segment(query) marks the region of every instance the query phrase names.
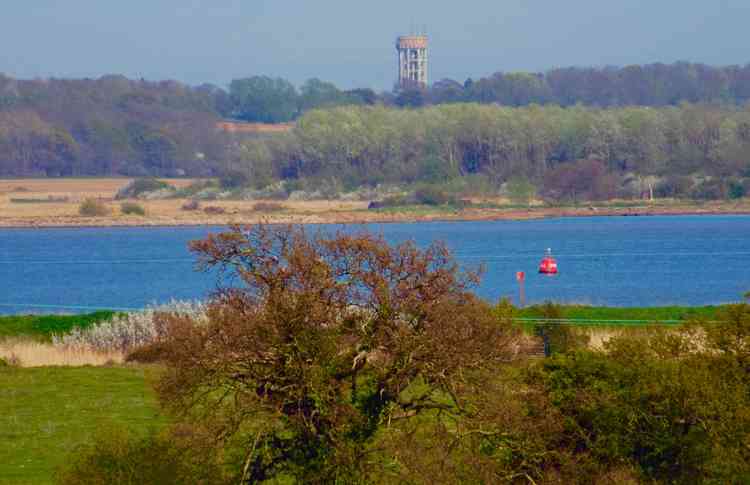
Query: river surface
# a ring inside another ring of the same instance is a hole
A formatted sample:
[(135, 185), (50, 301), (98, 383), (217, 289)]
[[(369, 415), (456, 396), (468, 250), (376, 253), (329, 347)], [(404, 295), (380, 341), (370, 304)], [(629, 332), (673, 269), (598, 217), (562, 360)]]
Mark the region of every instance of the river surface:
[[(517, 271), (525, 271), (527, 302), (553, 301), (613, 306), (702, 305), (737, 301), (750, 287), (750, 216), (659, 216), (570, 218), (522, 221), (373, 224), (344, 227), (348, 231), (366, 230), (383, 235), (390, 242), (414, 240), (420, 247), (440, 239), (450, 247), (461, 264), (470, 268), (483, 264), (486, 272), (477, 293), (492, 301), (504, 296), (518, 299)], [(176, 299), (203, 299), (216, 287), (215, 276), (195, 271), (195, 260), (186, 248), (189, 241), (223, 229), (219, 227), (180, 227), (176, 228), (0, 229), (0, 313), (34, 313), (87, 311), (99, 308), (129, 309)], [(546, 277), (535, 273), (547, 247), (552, 248), (561, 270), (557, 277)], [(320, 226), (321, 230), (333, 230), (344, 226)]]

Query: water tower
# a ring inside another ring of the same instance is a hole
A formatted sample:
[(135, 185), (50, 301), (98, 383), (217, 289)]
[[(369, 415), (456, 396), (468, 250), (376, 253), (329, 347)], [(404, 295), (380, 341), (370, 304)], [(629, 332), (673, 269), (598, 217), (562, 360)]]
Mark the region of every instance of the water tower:
[(424, 35), (399, 36), (396, 42), (396, 47), (398, 54), (398, 87), (404, 87), (417, 85), (423, 87), (428, 86), (428, 37)]

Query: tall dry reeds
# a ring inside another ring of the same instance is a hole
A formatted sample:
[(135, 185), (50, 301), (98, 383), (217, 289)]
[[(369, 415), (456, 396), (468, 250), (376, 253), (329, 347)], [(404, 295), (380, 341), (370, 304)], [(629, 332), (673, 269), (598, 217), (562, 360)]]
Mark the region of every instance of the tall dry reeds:
[(22, 367), (63, 366), (80, 366), (89, 365), (98, 366), (124, 362), (124, 353), (117, 351), (102, 352), (80, 347), (62, 347), (51, 344), (21, 339), (0, 341), (0, 357), (13, 364)]

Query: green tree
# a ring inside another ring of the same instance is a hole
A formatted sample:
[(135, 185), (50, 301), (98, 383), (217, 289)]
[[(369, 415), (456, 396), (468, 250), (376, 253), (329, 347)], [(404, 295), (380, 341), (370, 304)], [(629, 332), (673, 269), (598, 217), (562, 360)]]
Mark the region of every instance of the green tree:
[(230, 87), (230, 97), (235, 108), (232, 113), (235, 117), (243, 120), (255, 122), (274, 123), (288, 122), (297, 115), (298, 95), (296, 88), (289, 82), (281, 78), (273, 78), (266, 76), (255, 76), (250, 78), (232, 80)]
[(299, 105), (300, 112), (304, 112), (316, 108), (327, 108), (336, 106), (346, 104), (348, 100), (344, 92), (340, 91), (334, 84), (322, 81), (316, 78), (313, 78), (306, 81), (300, 88)]

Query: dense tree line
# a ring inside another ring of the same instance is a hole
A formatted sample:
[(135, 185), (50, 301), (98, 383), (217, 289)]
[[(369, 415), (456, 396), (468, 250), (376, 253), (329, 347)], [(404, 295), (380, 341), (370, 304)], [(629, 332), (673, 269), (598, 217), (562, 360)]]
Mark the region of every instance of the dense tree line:
[[(259, 76), (234, 80), (227, 90), (211, 85), (191, 87), (173, 81), (151, 82), (110, 75), (94, 80), (18, 80), (0, 75), (0, 176), (141, 175), (223, 175), (232, 167), (244, 167), (260, 183), (279, 178), (333, 176), (346, 184), (425, 180), (481, 173), (497, 184), (515, 176), (533, 181), (540, 187), (551, 170), (573, 167), (563, 163), (587, 160), (588, 165), (576, 168), (601, 178), (620, 173), (647, 175), (709, 175), (724, 179), (747, 176), (747, 114), (742, 107), (750, 96), (750, 67), (711, 67), (698, 64), (681, 63), (595, 69), (573, 68), (552, 70), (543, 74), (501, 74), (462, 83), (444, 79), (427, 90), (415, 87), (379, 94), (367, 89), (342, 90), (319, 79), (309, 79), (299, 89), (284, 79)], [(293, 135), (254, 142), (215, 129), (220, 118), (276, 123), (298, 121)], [(672, 196), (694, 191), (688, 180), (676, 180), (663, 190)], [(741, 192), (729, 182), (704, 190), (706, 197)], [(609, 195), (617, 180), (601, 180), (595, 197)], [(418, 111), (397, 110), (401, 107), (424, 107)]]
[(439, 81), (424, 93), (423, 102), (433, 104), (462, 101), (486, 103), (497, 103), (510, 106), (524, 106), (532, 103), (568, 106), (579, 104), (598, 106), (662, 106), (677, 105), (684, 102), (695, 103), (707, 102), (716, 103), (745, 104), (750, 98), (750, 65), (718, 67), (682, 62), (669, 65), (663, 64), (635, 65), (624, 67), (584, 68), (574, 67), (553, 69), (544, 73), (496, 73), (491, 76), (474, 81), (468, 79), (462, 84), (449, 79)]
[[(344, 107), (311, 111), (302, 116), (291, 133), (275, 139), (249, 141), (243, 144), (234, 167), (264, 181), (270, 178), (336, 179), (349, 189), (363, 184), (428, 182), (437, 183), (465, 176), (480, 176), (492, 189), (510, 181), (529, 181), (551, 199), (605, 199), (617, 196), (637, 197), (645, 190), (655, 190), (657, 195), (719, 198), (743, 195), (746, 187), (745, 178), (750, 176), (750, 110), (702, 105), (658, 108), (636, 107), (602, 109), (579, 107), (535, 106), (516, 108), (463, 103), (407, 110), (382, 107)], [(661, 179), (660, 185), (648, 187), (648, 182)]]
[(173, 81), (157, 82), (133, 81), (121, 76), (106, 76), (96, 80), (17, 80), (0, 75), (0, 175), (51, 176), (98, 175), (109, 174), (138, 175), (150, 174), (167, 175), (212, 173), (205, 160), (224, 159), (227, 143), (215, 129), (222, 90), (209, 86), (192, 88)]

